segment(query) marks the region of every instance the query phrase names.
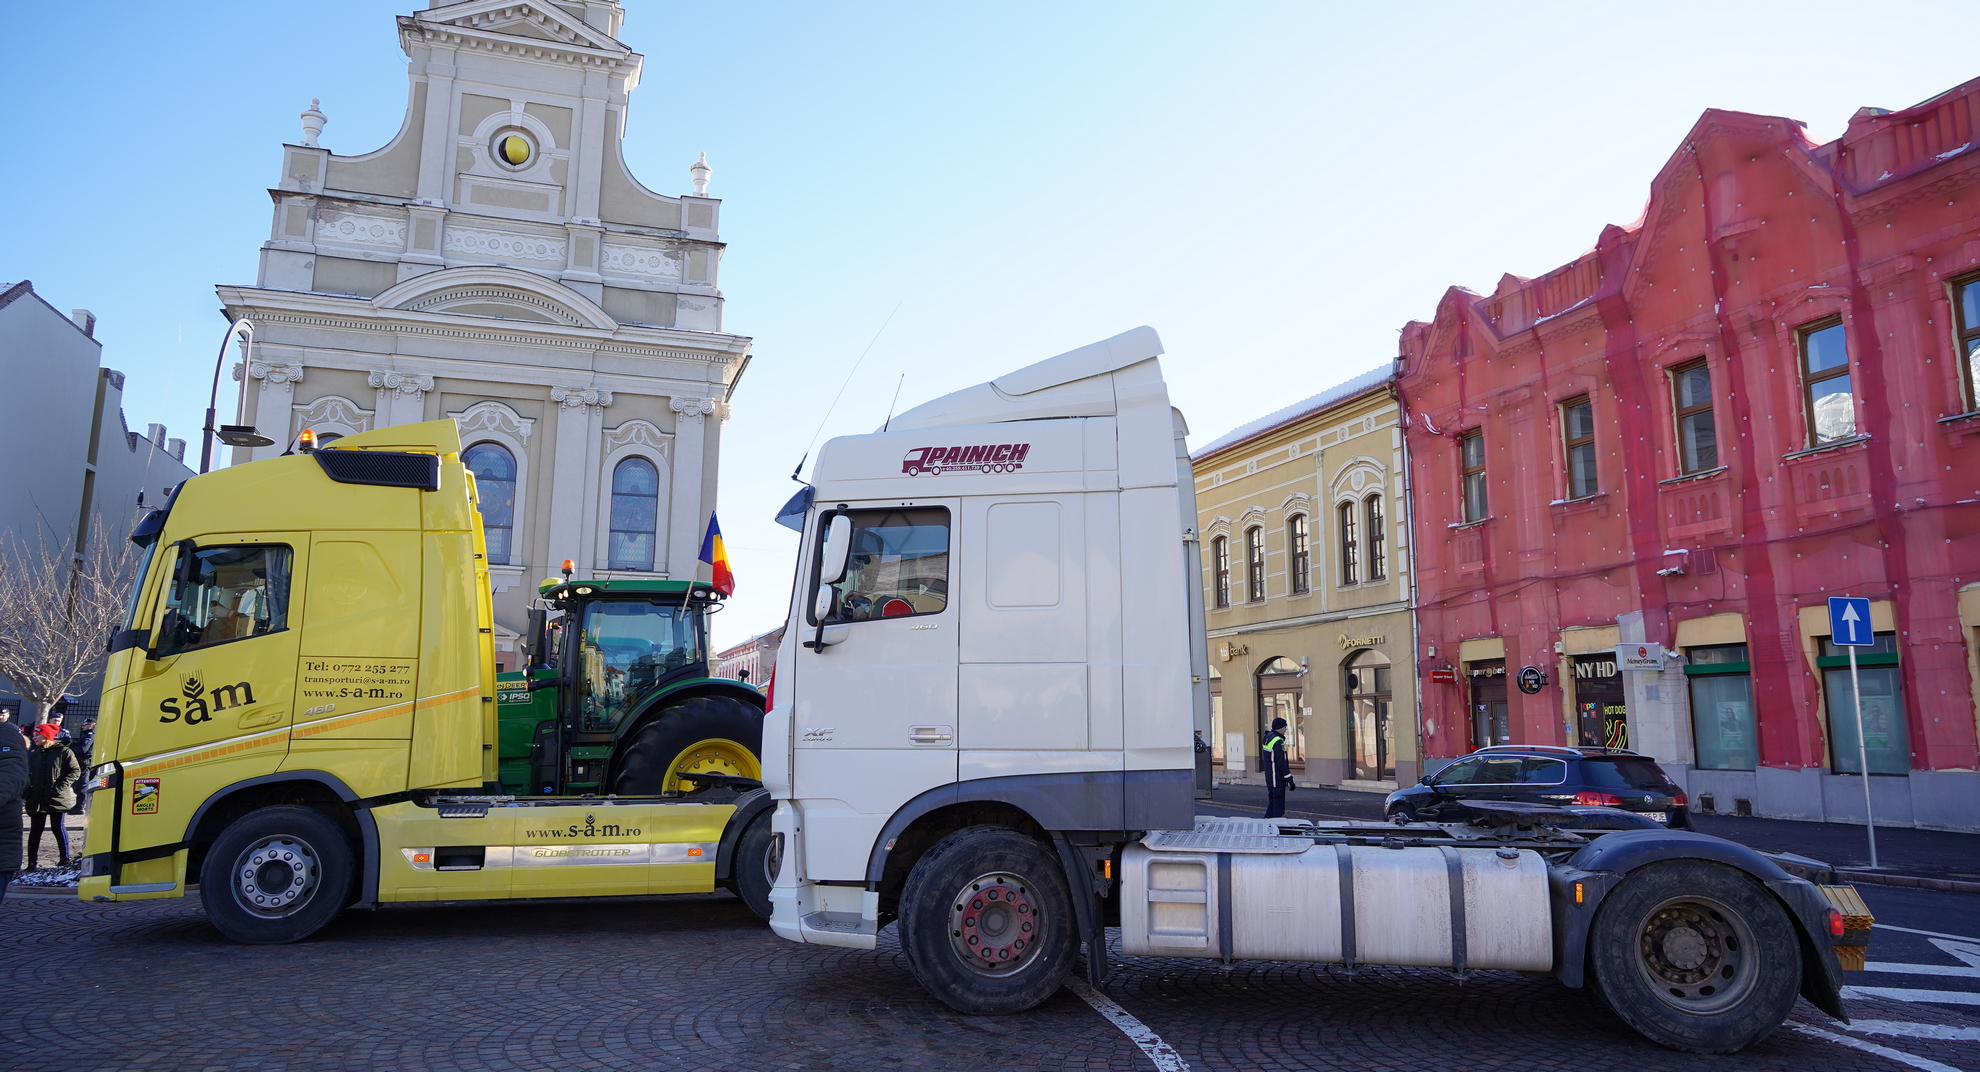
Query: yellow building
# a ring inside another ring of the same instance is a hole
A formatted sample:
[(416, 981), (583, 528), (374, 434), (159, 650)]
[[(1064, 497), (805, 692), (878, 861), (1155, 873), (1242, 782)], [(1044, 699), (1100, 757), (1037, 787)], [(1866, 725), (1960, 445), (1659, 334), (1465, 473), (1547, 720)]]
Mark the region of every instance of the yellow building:
[(1373, 789), (1414, 782), (1420, 769), (1402, 436), (1392, 374), (1386, 365), (1228, 433), (1193, 454), (1213, 690), (1213, 754), (1221, 781), (1259, 781), (1259, 734), (1275, 716), (1288, 719), (1290, 755), (1296, 777), (1307, 783)]

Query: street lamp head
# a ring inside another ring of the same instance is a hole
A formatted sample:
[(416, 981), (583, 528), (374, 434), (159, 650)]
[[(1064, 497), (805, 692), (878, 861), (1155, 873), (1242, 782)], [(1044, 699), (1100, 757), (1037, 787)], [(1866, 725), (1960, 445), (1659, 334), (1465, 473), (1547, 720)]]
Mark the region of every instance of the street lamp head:
[(217, 438), (222, 442), (234, 447), (261, 447), (273, 445), (273, 439), (259, 433), (254, 426), (232, 425), (221, 425), (217, 432)]

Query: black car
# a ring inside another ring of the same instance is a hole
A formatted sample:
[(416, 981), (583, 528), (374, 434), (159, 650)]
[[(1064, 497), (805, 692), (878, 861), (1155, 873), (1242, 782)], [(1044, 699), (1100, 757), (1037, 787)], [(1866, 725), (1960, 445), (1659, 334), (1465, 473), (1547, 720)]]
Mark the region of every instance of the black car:
[(1687, 796), (1651, 758), (1625, 750), (1589, 747), (1529, 746), (1493, 746), (1479, 750), (1388, 796), (1385, 809), (1390, 817), (1433, 822), (1463, 822), (1473, 817), (1465, 801), (1513, 801), (1549, 805), (1595, 805), (1624, 809), (1673, 828), (1691, 829)]

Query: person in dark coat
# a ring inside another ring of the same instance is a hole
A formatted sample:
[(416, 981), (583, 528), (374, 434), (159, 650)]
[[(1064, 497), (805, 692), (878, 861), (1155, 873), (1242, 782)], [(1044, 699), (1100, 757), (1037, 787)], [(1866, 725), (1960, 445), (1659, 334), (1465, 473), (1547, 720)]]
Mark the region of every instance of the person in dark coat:
[(1284, 817), (1287, 788), (1291, 780), (1289, 760), (1285, 735), (1287, 724), (1285, 718), (1275, 718), (1271, 724), (1271, 731), (1262, 747), (1262, 763), (1268, 791), (1268, 803), (1265, 813), (1266, 818)]
[(75, 786), (82, 774), (80, 764), (71, 750), (59, 741), (60, 727), (53, 723), (44, 722), (32, 728), (38, 741), (28, 758), (29, 778), (24, 800), (31, 819), (27, 847), (27, 867), (31, 869), (37, 865), (41, 836), (44, 829), (50, 829), (55, 837), (61, 867), (71, 866), (70, 851), (65, 819), (76, 800)]
[(23, 796), (28, 780), (27, 744), (19, 731), (11, 722), (0, 722), (0, 901), (4, 901), (5, 892), (15, 873), (15, 866), (22, 857)]
[[(79, 735), (71, 747), (76, 756), (85, 780), (89, 777), (96, 724), (94, 719), (86, 719), (81, 726)], [(80, 790), (76, 793), (77, 799), (76, 805), (69, 811), (70, 815), (81, 815), (85, 813), (89, 795), (86, 790)]]

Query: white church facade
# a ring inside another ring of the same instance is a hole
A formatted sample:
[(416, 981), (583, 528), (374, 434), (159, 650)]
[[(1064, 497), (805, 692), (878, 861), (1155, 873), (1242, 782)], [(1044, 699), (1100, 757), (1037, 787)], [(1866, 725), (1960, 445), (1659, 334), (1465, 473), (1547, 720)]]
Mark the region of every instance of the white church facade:
[(324, 437), (454, 416), (482, 494), (501, 639), (521, 628), (536, 581), (573, 559), (580, 577), (697, 577), (699, 546), (714, 505), (721, 425), (751, 341), (722, 331), (720, 201), (708, 196), (705, 159), (689, 167), (693, 193), (672, 197), (648, 190), (631, 175), (620, 152), (629, 95), (639, 82), (642, 58), (617, 40), (624, 9), (609, 0), (434, 0), (429, 8), (398, 19), (400, 43), (410, 60), (408, 110), (398, 136), (376, 152), (338, 156), (317, 143), (326, 119), (312, 101), (301, 143), (286, 145), (256, 285), (217, 287), (226, 315), (255, 325), (239, 420), (275, 440), (275, 446), (235, 450), (235, 462), (282, 453), (305, 427)]

